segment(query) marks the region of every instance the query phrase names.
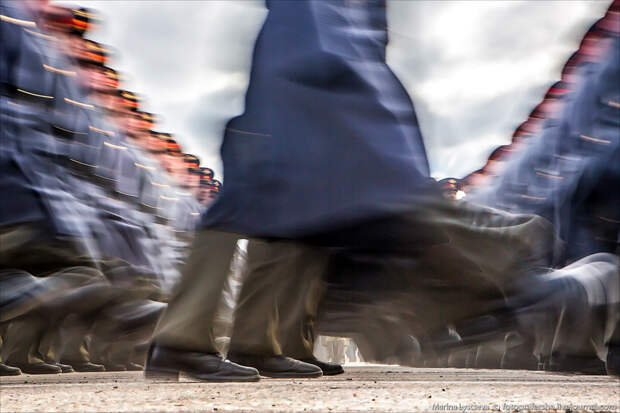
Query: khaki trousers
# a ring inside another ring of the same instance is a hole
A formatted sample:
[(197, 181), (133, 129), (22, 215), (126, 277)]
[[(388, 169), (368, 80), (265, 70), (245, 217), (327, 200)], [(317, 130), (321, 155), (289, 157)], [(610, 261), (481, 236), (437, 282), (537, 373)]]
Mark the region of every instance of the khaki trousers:
[[(280, 355), (285, 349), (285, 354), (295, 357), (311, 357), (314, 335), (313, 326), (319, 299), (323, 288), (321, 280), (327, 261), (327, 255), (319, 249), (304, 246), (289, 242), (268, 242), (251, 240), (248, 246), (247, 272), (237, 305), (229, 352), (263, 355)], [(211, 353), (219, 352), (214, 333), (215, 316), (229, 272), (231, 262), (239, 235), (207, 230), (198, 234), (181, 279), (156, 330), (154, 339), (157, 344), (184, 350)]]
[(234, 325), (229, 352), (269, 356), (282, 354), (295, 358), (305, 358), (312, 357), (314, 342), (314, 325), (319, 301), (324, 290), (322, 278), (325, 272), (328, 259), (327, 253), (321, 249), (290, 242), (267, 242), (251, 240), (248, 245), (247, 272), (236, 308)]
[(154, 341), (159, 345), (171, 347), (181, 350), (209, 353), (218, 353), (218, 347), (215, 340), (214, 327), (215, 316), (229, 272), (231, 262), (239, 235), (219, 231), (203, 230), (197, 233), (189, 256), (182, 273), (181, 279), (174, 291), (166, 309), (155, 330)]

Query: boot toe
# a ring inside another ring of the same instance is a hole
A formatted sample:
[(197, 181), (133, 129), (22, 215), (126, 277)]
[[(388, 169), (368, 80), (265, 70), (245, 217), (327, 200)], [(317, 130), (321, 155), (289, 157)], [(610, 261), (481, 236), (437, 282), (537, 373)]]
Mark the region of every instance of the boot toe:
[(308, 359), (301, 359), (302, 362), (317, 366), (322, 370), (322, 374), (326, 376), (336, 375), (344, 373), (344, 369), (340, 364), (324, 362), (315, 358), (310, 358)]
[(1, 363), (0, 364), (0, 376), (14, 376), (21, 375), (22, 373), (20, 369), (16, 367), (5, 365), (7, 364)]

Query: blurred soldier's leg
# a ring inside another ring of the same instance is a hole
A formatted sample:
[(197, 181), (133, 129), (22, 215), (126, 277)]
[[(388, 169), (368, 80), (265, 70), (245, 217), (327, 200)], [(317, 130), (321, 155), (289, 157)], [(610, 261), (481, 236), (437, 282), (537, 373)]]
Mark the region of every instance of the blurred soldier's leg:
[(237, 353), (263, 355), (282, 355), (277, 333), (278, 313), (276, 294), (265, 294), (269, 289), (276, 288), (274, 266), (277, 270), (277, 264), (290, 257), (293, 251), (282, 244), (275, 244), (252, 240), (248, 244), (246, 267), (246, 273), (234, 313), (233, 326), (229, 348), (229, 356)]
[(227, 354), (233, 328), (235, 307), (238, 301), (242, 285), (248, 270), (246, 266), (247, 258), (247, 249), (248, 239), (239, 240), (231, 265), (230, 273), (224, 288), (217, 312), (214, 329), (219, 351), (223, 354)]
[(71, 365), (60, 363), (60, 357), (65, 348), (65, 337), (72, 336), (71, 331), (67, 332), (64, 326), (68, 322), (74, 321), (73, 317), (69, 316), (64, 319), (53, 320), (48, 327), (40, 341), (39, 351), (46, 363), (54, 364), (61, 368), (62, 372), (65, 373), (76, 372)]
[[(618, 257), (612, 254), (598, 253), (584, 258), (566, 267), (537, 276), (533, 275), (524, 280), (511, 291), (515, 292), (507, 297), (507, 312), (500, 313), (506, 326), (514, 325), (523, 331), (532, 331), (542, 360), (550, 358), (550, 370), (599, 374), (604, 373), (602, 361), (609, 357), (608, 349), (613, 347), (614, 334), (620, 315), (620, 275)], [(459, 332), (464, 340), (470, 342), (469, 337), (483, 337), (497, 328), (497, 324), (489, 323), (489, 316), (462, 322)], [(613, 364), (610, 370), (613, 374), (614, 369)]]
[(343, 364), (345, 360), (344, 352), (345, 340), (347, 339), (340, 337), (339, 336), (334, 344), (335, 346), (334, 357), (333, 361), (339, 364)]
[[(604, 374), (608, 347), (613, 338), (614, 330), (620, 318), (620, 259), (613, 254), (598, 253), (584, 258), (548, 276), (553, 277), (572, 277), (582, 285), (584, 290), (582, 294), (575, 294), (559, 305), (556, 310), (560, 316), (553, 337), (553, 345), (549, 369), (563, 371), (577, 371), (585, 373)], [(576, 336), (575, 331), (581, 333)]]
[[(308, 359), (313, 358), (313, 351), (315, 338), (316, 334), (315, 331), (318, 308), (319, 303), (325, 291), (325, 284), (322, 278), (322, 274), (315, 274), (315, 277), (308, 277), (304, 280), (300, 280), (302, 284), (300, 287), (302, 296), (299, 303), (304, 306), (299, 311), (297, 319), (290, 323), (288, 327), (280, 325), (280, 339), (282, 347), (282, 352), (287, 356), (298, 359)], [(283, 313), (285, 309), (279, 302), (278, 312)]]
[[(239, 363), (257, 368), (262, 375), (274, 377), (319, 377), (322, 373), (319, 367), (284, 356), (281, 347), (282, 332), (285, 337), (291, 335), (298, 341), (308, 337), (305, 328), (307, 323), (306, 316), (308, 309), (307, 295), (317, 279), (321, 277), (325, 270), (326, 256), (316, 249), (288, 242), (266, 242), (251, 240), (248, 245), (247, 271), (235, 312), (234, 324), (229, 351), (229, 358)], [(304, 345), (312, 347), (313, 337)], [(302, 350), (304, 355), (308, 357), (307, 353)]]
[(182, 277), (156, 329), (154, 340), (158, 345), (191, 351), (206, 353), (217, 353), (215, 339), (211, 328), (215, 310), (220, 299), (220, 295), (229, 272), (230, 264), (238, 236), (231, 234), (213, 231), (204, 231), (197, 235), (192, 252), (184, 269)]
[(347, 359), (346, 361), (351, 362), (359, 362), (361, 361), (357, 344), (352, 338), (350, 338), (348, 344), (346, 351), (346, 355)]
[(76, 282), (81, 280), (82, 284), (69, 289), (63, 296), (43, 304), (43, 310), (50, 314), (49, 323), (49, 337), (43, 337), (39, 347), (40, 351), (45, 357), (48, 362), (56, 364), (66, 372), (71, 370), (71, 366), (78, 371), (103, 371), (103, 366), (91, 364), (85, 341), (85, 337), (88, 333), (97, 314), (111, 302), (113, 302), (116, 293), (99, 270), (87, 267), (70, 267), (54, 274), (54, 279), (72, 279)]
[[(42, 304), (48, 305), (51, 298), (58, 299), (62, 296), (70, 294), (77, 287), (91, 283), (97, 283), (101, 277), (93, 267), (95, 262), (84, 254), (80, 247), (69, 239), (61, 239), (48, 235), (45, 224), (24, 224), (3, 228), (0, 235), (2, 239), (2, 248), (0, 252), (0, 267), (25, 269), (39, 277), (41, 284), (45, 286), (39, 295), (33, 294), (32, 298)], [(57, 306), (48, 307), (47, 311), (25, 315), (9, 328), (10, 332), (7, 342), (12, 348), (8, 361), (31, 373), (55, 373), (60, 371), (59, 367), (44, 362), (44, 356), (39, 353), (40, 341), (45, 337), (45, 333), (50, 327), (51, 320), (60, 320), (62, 314), (66, 314), (72, 311), (64, 303)], [(76, 265), (87, 265), (87, 267), (72, 267)], [(21, 328), (14, 328), (17, 324)]]
[(606, 359), (606, 367), (608, 374), (620, 377), (620, 320), (618, 320), (615, 327), (609, 342), (608, 347), (608, 351)]
[[(319, 360), (314, 354), (318, 308), (326, 288), (324, 278), (325, 270), (316, 269), (314, 273), (299, 280), (298, 287), (303, 295), (300, 299), (302, 307), (299, 311), (296, 319), (286, 324), (279, 324), (282, 353), (287, 356), (317, 366), (322, 370), (324, 375), (336, 375), (345, 372), (339, 362), (331, 363), (326, 360)], [(278, 301), (278, 314), (285, 313), (289, 310)], [(293, 293), (287, 302), (294, 299)], [(309, 260), (316, 259), (310, 256)], [(301, 265), (305, 263), (300, 260)]]
[(4, 342), (3, 338), (7, 326), (0, 323), (0, 376), (9, 376), (20, 375), (21, 371), (19, 368), (6, 365), (4, 362), (3, 355)]
[(6, 331), (7, 341), (7, 364), (19, 368), (24, 372), (30, 374), (62, 373), (60, 367), (44, 362), (44, 358), (39, 351), (39, 344), (43, 334), (48, 324), (46, 317), (36, 311), (11, 321)]
[[(0, 303), (3, 325), (3, 336), (7, 333), (12, 320), (25, 330), (16, 329), (14, 323), (10, 330), (10, 336), (6, 337), (7, 345), (1, 349), (0, 361), (9, 354), (13, 354), (12, 359), (21, 364), (28, 364), (28, 360), (37, 358), (35, 354), (38, 334), (37, 328), (41, 326), (41, 334), (52, 329), (56, 333), (58, 325), (53, 320), (42, 316), (48, 313), (55, 314), (55, 311), (44, 311), (38, 312), (37, 309), (48, 304), (58, 297), (66, 295), (73, 288), (86, 280), (82, 277), (63, 274), (47, 278), (37, 278), (24, 271), (12, 269), (0, 270)], [(55, 367), (42, 364), (35, 369), (41, 372), (57, 372)], [(52, 346), (58, 343), (50, 342), (59, 338), (58, 334), (48, 334), (47, 345)], [(36, 368), (31, 366), (25, 370), (31, 371)], [(57, 363), (42, 359), (49, 364)], [(41, 322), (42, 317), (46, 322)]]
[(502, 369), (533, 370), (537, 370), (541, 362), (534, 353), (536, 342), (535, 338), (530, 334), (526, 334), (526, 332), (520, 332), (514, 331), (506, 334), (504, 341), (504, 353), (501, 359), (500, 366)]
[(234, 234), (208, 230), (203, 230), (197, 234), (189, 257), (183, 271), (182, 277), (156, 329), (152, 345), (147, 359), (146, 372), (147, 377), (167, 376), (169, 378), (177, 377), (180, 372), (188, 374), (197, 379), (211, 381), (256, 381), (260, 377), (255, 369), (243, 367), (231, 362), (224, 362), (217, 351), (213, 328), (215, 315), (229, 271), (238, 236)]
[(137, 351), (136, 347), (148, 342), (151, 338), (158, 318), (166, 307), (164, 303), (157, 302), (150, 300), (136, 301), (112, 308), (108, 316), (114, 318), (113, 330), (108, 333), (109, 340), (116, 336), (116, 343), (112, 346), (108, 348), (108, 360), (113, 363), (123, 366), (127, 370), (134, 371), (143, 370), (144, 357)]
[[(142, 370), (142, 367), (130, 362), (134, 346), (133, 340), (128, 337), (128, 333), (122, 325), (127, 321), (136, 322), (136, 318), (143, 309), (142, 304), (151, 296), (160, 295), (158, 283), (150, 272), (142, 270), (121, 259), (107, 259), (101, 262), (102, 269), (106, 277), (112, 283), (111, 290), (115, 292), (113, 299), (94, 317), (96, 320), (90, 331), (86, 331), (79, 340), (69, 344), (65, 356), (67, 361), (74, 358), (85, 363), (91, 361), (82, 357), (92, 351), (93, 360), (104, 365), (106, 371)], [(83, 336), (90, 332), (92, 337), (91, 344), (88, 348), (89, 352), (84, 353)], [(150, 332), (152, 333), (158, 312), (156, 312), (154, 317), (142, 317), (140, 320), (151, 324)], [(92, 363), (83, 366), (89, 369), (93, 368)]]
[(314, 354), (319, 358), (322, 360), (329, 360), (329, 355), (327, 349), (326, 341), (324, 335), (318, 335), (315, 339), (315, 345), (313, 350), (313, 354)]

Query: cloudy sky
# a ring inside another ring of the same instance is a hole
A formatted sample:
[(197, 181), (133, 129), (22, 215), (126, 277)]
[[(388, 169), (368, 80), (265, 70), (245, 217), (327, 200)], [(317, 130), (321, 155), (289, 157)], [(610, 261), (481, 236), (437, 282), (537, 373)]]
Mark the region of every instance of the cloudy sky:
[[(576, 48), (584, 32), (595, 19), (603, 15), (610, 0), (450, 1), (388, 0), (388, 18), (390, 34), (388, 61), (413, 98), (426, 142), (433, 177), (462, 176), (480, 167), (494, 147), (509, 142), (512, 132), (540, 100), (548, 86), (558, 79), (562, 65)], [(79, 1), (69, 2), (98, 10), (106, 22), (91, 37), (112, 46), (117, 52), (111, 65), (124, 73), (126, 88), (146, 96), (145, 109), (163, 116), (159, 130), (176, 133), (185, 150), (198, 154), (204, 164), (212, 165), (220, 179), (219, 147), (225, 122), (243, 111), (243, 99), (247, 85), (253, 44), (266, 13), (263, 0), (172, 0), (125, 0)]]

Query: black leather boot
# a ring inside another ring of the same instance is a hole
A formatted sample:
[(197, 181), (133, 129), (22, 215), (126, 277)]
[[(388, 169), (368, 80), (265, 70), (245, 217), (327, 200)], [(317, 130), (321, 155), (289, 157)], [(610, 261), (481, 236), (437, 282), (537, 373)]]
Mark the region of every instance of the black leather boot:
[(20, 369), (23, 373), (30, 374), (58, 374), (62, 372), (62, 369), (58, 366), (42, 362), (36, 363), (12, 363), (12, 366)]
[(179, 374), (183, 373), (197, 380), (217, 382), (254, 382), (260, 379), (258, 371), (250, 367), (246, 367), (224, 359), (218, 354), (210, 354), (180, 350), (156, 345), (152, 345), (149, 351), (145, 368), (145, 379), (178, 381)]
[(71, 365), (60, 363), (53, 363), (57, 366), (61, 368), (61, 372), (64, 373), (74, 373), (75, 371)]
[(302, 359), (299, 360), (303, 362), (314, 365), (318, 367), (322, 370), (324, 376), (329, 376), (336, 375), (344, 373), (344, 369), (340, 364), (334, 363), (330, 363), (321, 361), (314, 357), (310, 358)]
[(105, 367), (103, 365), (97, 364), (90, 362), (69, 362), (75, 371), (80, 372), (102, 372), (106, 371)]
[(277, 356), (266, 356), (236, 353), (234, 354), (229, 354), (229, 359), (237, 363), (256, 368), (260, 375), (273, 378), (313, 378), (320, 377), (324, 374), (321, 369), (315, 365), (307, 363), (281, 355)]
[(21, 374), (21, 370), (19, 368), (15, 367), (9, 366), (3, 363), (0, 363), (0, 376), (16, 376)]

